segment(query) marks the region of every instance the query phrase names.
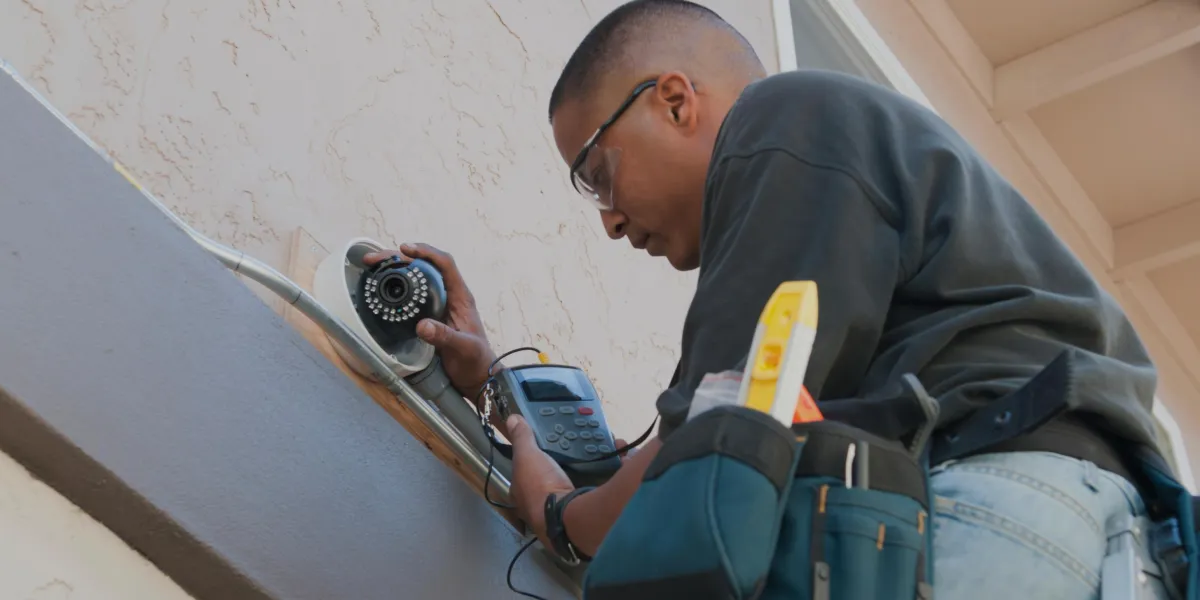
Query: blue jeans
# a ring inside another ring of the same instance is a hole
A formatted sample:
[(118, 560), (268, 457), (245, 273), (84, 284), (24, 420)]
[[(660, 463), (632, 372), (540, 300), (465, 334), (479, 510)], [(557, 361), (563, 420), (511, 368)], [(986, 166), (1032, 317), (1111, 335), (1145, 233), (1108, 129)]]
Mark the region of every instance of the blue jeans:
[[(1101, 598), (1102, 572), (1109, 545), (1108, 539), (1124, 530), (1133, 532), (1142, 571), (1124, 570), (1145, 600), (1169, 598), (1159, 578), (1159, 569), (1147, 550), (1149, 523), (1142, 500), (1131, 483), (1088, 462), (1050, 453), (1028, 452), (981, 455), (936, 466), (931, 480), (936, 504), (934, 519), (935, 600), (1047, 599), (1062, 600), (1088, 600)], [(1106, 577), (1103, 585), (1113, 585), (1120, 577)]]

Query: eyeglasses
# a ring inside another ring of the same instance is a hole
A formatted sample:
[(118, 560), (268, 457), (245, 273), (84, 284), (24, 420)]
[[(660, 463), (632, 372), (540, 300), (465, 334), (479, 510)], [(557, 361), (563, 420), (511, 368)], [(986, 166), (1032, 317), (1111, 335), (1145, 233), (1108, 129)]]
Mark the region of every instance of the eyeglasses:
[(632, 104), (642, 92), (656, 85), (657, 79), (645, 81), (636, 86), (630, 95), (617, 109), (589, 138), (571, 165), (570, 174), (573, 188), (600, 211), (608, 211), (614, 208), (612, 182), (621, 153), (620, 148), (602, 147), (597, 146), (598, 139)]

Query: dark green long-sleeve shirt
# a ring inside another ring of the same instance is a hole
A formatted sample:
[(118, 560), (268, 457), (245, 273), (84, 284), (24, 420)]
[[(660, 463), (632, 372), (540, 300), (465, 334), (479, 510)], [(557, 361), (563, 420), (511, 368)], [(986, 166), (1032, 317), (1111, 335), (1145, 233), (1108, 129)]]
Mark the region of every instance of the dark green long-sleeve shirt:
[(941, 424), (952, 422), (1023, 384), (1067, 347), (1077, 349), (1077, 396), (1108, 432), (1140, 443), (1155, 443), (1151, 409), (1157, 373), (1118, 303), (1103, 290), (1024, 198), (937, 115), (897, 93), (849, 76), (819, 71), (795, 71), (767, 78), (748, 87), (725, 119), (712, 157), (706, 189), (698, 285), (685, 322), (678, 382), (658, 399), (663, 437), (683, 422), (693, 392), (705, 374), (733, 368), (744, 362), (761, 309), (779, 283), (788, 280), (816, 280), (819, 289), (820, 321), (805, 385), (820, 402), (888, 396), (904, 373), (915, 373), (941, 405)]

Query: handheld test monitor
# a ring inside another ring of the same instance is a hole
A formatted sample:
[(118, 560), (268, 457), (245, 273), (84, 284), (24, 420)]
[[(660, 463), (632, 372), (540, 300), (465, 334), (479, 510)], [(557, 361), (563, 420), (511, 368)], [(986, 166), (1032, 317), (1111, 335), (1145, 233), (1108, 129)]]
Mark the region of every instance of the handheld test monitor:
[(606, 480), (621, 466), (621, 459), (615, 455), (616, 443), (606, 422), (598, 394), (584, 371), (575, 367), (545, 364), (535, 364), (501, 369), (494, 377), (496, 385), (495, 399), (501, 416), (506, 419), (512, 414), (519, 414), (525, 419), (536, 436), (540, 448), (556, 460), (576, 485), (593, 485)]

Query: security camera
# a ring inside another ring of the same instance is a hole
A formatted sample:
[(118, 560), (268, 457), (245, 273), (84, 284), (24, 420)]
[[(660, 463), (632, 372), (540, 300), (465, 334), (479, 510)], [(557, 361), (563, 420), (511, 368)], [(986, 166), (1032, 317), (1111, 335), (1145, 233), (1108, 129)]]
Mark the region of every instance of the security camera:
[[(381, 244), (365, 238), (358, 238), (349, 241), (319, 264), (314, 277), (313, 298), (353, 331), (391, 371), (411, 385), (413, 391), (434, 405), (462, 437), (462, 442), (475, 450), (479, 457), (491, 457), (479, 467), (487, 469), (487, 482), (497, 473), (507, 482), (511, 476), (511, 460), (493, 454), (493, 442), (477, 411), (451, 384), (436, 355), (435, 349), (416, 335), (416, 325), (425, 318), (441, 321), (446, 317), (447, 297), (444, 281), (439, 271), (426, 261), (395, 256), (369, 266), (364, 261), (365, 255), (386, 250)], [(334, 342), (333, 346), (338, 355), (358, 374), (375, 381), (379, 380), (368, 366), (341, 344)], [(506, 483), (500, 493), (507, 494)]]
[[(321, 262), (315, 273), (313, 293), (316, 300), (351, 328), (399, 377), (407, 377), (423, 371), (433, 363), (435, 356), (435, 349), (416, 335), (416, 324), (426, 317), (443, 321), (446, 311), (446, 294), (444, 282), (439, 271), (426, 261), (393, 256), (374, 265), (365, 265), (364, 258), (367, 254), (386, 250), (380, 243), (364, 238), (356, 238), (348, 242)], [(372, 379), (370, 370), (339, 344), (333, 344), (337, 353), (356, 373)]]

